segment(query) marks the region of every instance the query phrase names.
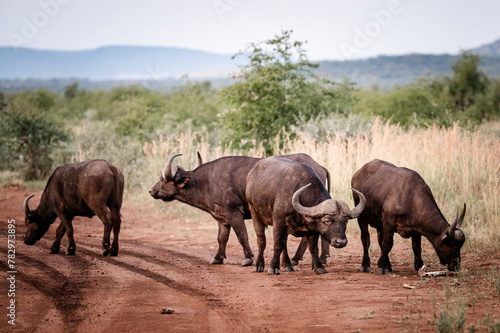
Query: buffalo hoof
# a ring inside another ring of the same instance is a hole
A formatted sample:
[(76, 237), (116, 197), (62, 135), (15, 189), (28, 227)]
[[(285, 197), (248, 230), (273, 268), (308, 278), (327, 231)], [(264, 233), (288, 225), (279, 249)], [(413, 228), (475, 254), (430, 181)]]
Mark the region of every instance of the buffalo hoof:
[(371, 272), (371, 268), (369, 266), (367, 267), (361, 267), (361, 272), (369, 273)]
[(264, 267), (260, 266), (262, 267), (254, 267), (254, 272), (263, 272), (264, 271)]
[(51, 254), (58, 254), (60, 250), (59, 248), (51, 248), (50, 253)]
[(215, 258), (213, 258), (210, 262), (210, 264), (214, 265), (218, 265), (223, 264), (223, 259)]
[(111, 251), (108, 247), (107, 249), (103, 249), (103, 256), (105, 257), (110, 255)]
[(388, 267), (382, 268), (383, 267), (378, 267), (376, 270), (377, 273), (382, 275), (386, 275), (390, 272), (392, 272), (392, 268), (386, 268)]
[(253, 259), (249, 258), (245, 258), (241, 264), (241, 266), (251, 266), (253, 263)]
[(268, 270), (268, 274), (271, 275), (280, 275), (280, 269), (278, 268), (269, 268)]
[(321, 268), (317, 268), (315, 271), (315, 273), (319, 275), (320, 274), (325, 274), (329, 272), (323, 267), (319, 267)]
[(113, 256), (117, 256), (118, 254), (118, 249), (111, 249), (110, 254), (108, 255)]
[(296, 272), (296, 269), (292, 266), (288, 266), (284, 268), (286, 269), (285, 270), (288, 272)]
[(299, 264), (298, 260), (292, 259), (291, 258), (291, 263), (293, 266), (297, 266)]
[(327, 258), (325, 257), (320, 257), (320, 261), (322, 264), (326, 264), (327, 262)]
[(76, 250), (74, 249), (76, 248), (68, 248), (65, 254), (68, 255), (75, 255)]

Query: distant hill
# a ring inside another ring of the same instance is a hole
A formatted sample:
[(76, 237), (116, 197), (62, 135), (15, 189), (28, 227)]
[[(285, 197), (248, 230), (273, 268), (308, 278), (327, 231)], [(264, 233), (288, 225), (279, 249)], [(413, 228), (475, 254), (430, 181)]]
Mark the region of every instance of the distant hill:
[(220, 77), (237, 68), (231, 59), (231, 55), (217, 54), (202, 51), (177, 48), (159, 47), (110, 46), (86, 51), (61, 51), (37, 50), (22, 48), (15, 49), (8, 47), (0, 47), (0, 79), (27, 79), (78, 78), (92, 80), (128, 80), (132, 79), (161, 80), (176, 78), (186, 74), (195, 77)]
[(500, 39), (497, 40), (491, 43), (483, 45), (470, 51), (474, 53), (483, 56), (500, 56)]
[[(143, 84), (153, 89), (166, 90), (177, 84), (180, 77), (187, 74), (191, 80), (208, 79), (220, 86), (231, 82), (228, 74), (237, 71), (237, 67), (229, 54), (217, 54), (196, 50), (162, 47), (108, 46), (86, 51), (57, 51), (20, 48), (0, 47), (0, 90), (9, 92), (24, 89), (36, 89), (42, 86), (54, 90), (61, 91), (63, 86), (78, 80), (82, 89), (108, 89), (121, 84)], [(426, 75), (451, 74), (451, 66), (459, 55), (441, 55), (411, 54), (398, 56), (380, 56), (362, 60), (340, 61), (323, 61), (319, 63), (318, 73), (324, 73), (340, 81), (344, 76), (356, 82), (358, 86), (366, 86), (377, 85), (383, 88), (388, 88), (394, 85), (406, 85), (418, 77)], [(482, 56), (481, 67), (488, 75), (500, 78), (500, 39), (495, 42), (470, 50)]]
[[(317, 71), (338, 79), (346, 77), (355, 82), (360, 86), (366, 86), (377, 85), (381, 87), (388, 88), (394, 85), (406, 85), (412, 82), (416, 78), (429, 74), (433, 76), (440, 74), (448, 75), (452, 73), (451, 66), (460, 57), (457, 55), (437, 55), (412, 54), (401, 56), (380, 56), (364, 60), (342, 61), (322, 61)], [(482, 56), (480, 67), (484, 71), (490, 76), (500, 78), (500, 56)]]

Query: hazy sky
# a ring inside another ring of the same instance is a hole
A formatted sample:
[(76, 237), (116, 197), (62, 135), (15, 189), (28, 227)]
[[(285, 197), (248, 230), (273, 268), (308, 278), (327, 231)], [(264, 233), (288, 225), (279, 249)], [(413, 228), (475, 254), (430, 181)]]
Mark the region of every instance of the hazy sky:
[(462, 49), (473, 48), (500, 38), (500, 0), (477, 0), (473, 1), (455, 0), (434, 1), (426, 0), (378, 0), (374, 1), (278, 0), (141, 0), (0, 0), (0, 46), (12, 46), (42, 49), (73, 50), (93, 49), (101, 46), (114, 45), (170, 46), (204, 50), (219, 53), (233, 54), (242, 49), (249, 43), (268, 39), (286, 29), (293, 29), (295, 38), (302, 41), (307, 40), (306, 49), (311, 60), (361, 58), (379, 55), (397, 55), (415, 52), (424, 53), (457, 53)]

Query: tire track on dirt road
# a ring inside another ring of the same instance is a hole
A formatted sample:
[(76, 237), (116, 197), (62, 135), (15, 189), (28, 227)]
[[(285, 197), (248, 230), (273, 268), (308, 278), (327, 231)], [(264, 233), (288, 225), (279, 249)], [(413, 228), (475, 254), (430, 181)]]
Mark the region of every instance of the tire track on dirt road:
[[(83, 248), (80, 246), (77, 250), (82, 254), (93, 257), (97, 260), (106, 262), (108, 264), (113, 265), (156, 281), (168, 287), (182, 292), (190, 296), (197, 296), (212, 297), (214, 296), (210, 293), (183, 283), (178, 282), (166, 276), (148, 269), (142, 268), (129, 263), (123, 260), (124, 254), (153, 263), (161, 264), (165, 265), (165, 262), (159, 259), (151, 257), (147, 255), (143, 255), (127, 251), (120, 250), (121, 256), (115, 257), (102, 257), (99, 253), (87, 248)], [(79, 243), (85, 246), (87, 245), (81, 242)]]
[[(26, 283), (49, 298), (64, 324), (65, 331), (70, 331), (75, 329), (83, 318), (79, 313), (86, 306), (82, 303), (83, 295), (82, 289), (87, 287), (89, 283), (84, 277), (87, 275), (91, 264), (85, 258), (65, 257), (61, 258), (61, 263), (69, 264), (70, 275), (67, 276), (45, 262), (19, 252), (16, 252), (16, 265), (18, 269), (16, 275), (16, 280), (21, 283)], [(25, 267), (33, 268), (37, 271), (27, 275)], [(0, 265), (3, 269), (7, 270), (7, 265), (2, 261)], [(6, 253), (7, 249), (0, 247), (1, 253)], [(50, 306), (45, 307), (48, 310)]]
[[(93, 257), (97, 261), (112, 265), (150, 279), (180, 293), (198, 300), (203, 306), (206, 312), (205, 316), (208, 316), (208, 312), (216, 315), (219, 319), (220, 325), (231, 331), (238, 327), (240, 331), (250, 331), (250, 326), (230, 305), (225, 303), (218, 294), (207, 289), (202, 285), (207, 285), (207, 281), (197, 273), (203, 266), (207, 266), (206, 261), (202, 258), (157, 246), (135, 241), (131, 242), (127, 242), (121, 241), (121, 243), (133, 243), (135, 248), (151, 250), (150, 254), (139, 253), (131, 250), (121, 248), (118, 257), (102, 257), (100, 253), (94, 250), (96, 244), (91, 244), (84, 241), (79, 241), (80, 246), (77, 250), (79, 253)], [(165, 270), (161, 272), (156, 272), (150, 267), (146, 267), (150, 264), (162, 267)], [(175, 279), (168, 276), (169, 271), (182, 276), (179, 282), (179, 278)], [(136, 263), (130, 262), (129, 258), (134, 258), (140, 260), (142, 268)], [(160, 259), (156, 255), (169, 258), (167, 259)], [(207, 269), (214, 271), (213, 266)], [(194, 269), (187, 269), (190, 267)]]

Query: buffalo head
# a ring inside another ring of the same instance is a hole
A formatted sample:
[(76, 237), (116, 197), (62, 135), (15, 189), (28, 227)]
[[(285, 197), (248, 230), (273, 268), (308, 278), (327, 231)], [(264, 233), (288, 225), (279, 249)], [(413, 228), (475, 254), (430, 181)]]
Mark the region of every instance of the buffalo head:
[(347, 245), (347, 239), (345, 233), (348, 220), (357, 218), (362, 212), (365, 206), (366, 202), (364, 195), (357, 190), (353, 189), (360, 197), (360, 201), (356, 207), (351, 210), (345, 202), (338, 200), (328, 199), (313, 207), (305, 207), (300, 204), (300, 195), (311, 183), (302, 187), (295, 192), (292, 198), (292, 204), (295, 210), (302, 215), (305, 219), (312, 227), (312, 229), (319, 233), (333, 246), (337, 248), (341, 248)]
[(50, 217), (48, 219), (39, 214), (37, 210), (30, 210), (29, 205), (29, 200), (35, 195), (31, 195), (24, 200), (23, 206), (25, 213), (25, 223), (27, 227), (24, 242), (27, 245), (34, 245), (38, 240), (42, 238), (49, 228), (51, 224), (55, 221), (55, 218)]
[(459, 208), (457, 206), (456, 214), (455, 218), (453, 222), (448, 228), (441, 236), (441, 242), (438, 246), (437, 252), (439, 256), (441, 264), (446, 265), (449, 271), (458, 270), (460, 267), (460, 251), (465, 241), (465, 236), (461, 229), (460, 230), (466, 211), (466, 205), (464, 202), (464, 207), (460, 216), (458, 216), (459, 212)]
[(175, 199), (181, 188), (183, 188), (190, 179), (189, 171), (188, 173), (181, 167), (176, 165), (172, 165), (172, 162), (175, 157), (183, 155), (181, 154), (175, 154), (170, 157), (167, 162), (165, 167), (161, 171), (160, 179), (149, 191), (150, 195), (155, 199), (160, 199), (164, 201), (171, 201)]

